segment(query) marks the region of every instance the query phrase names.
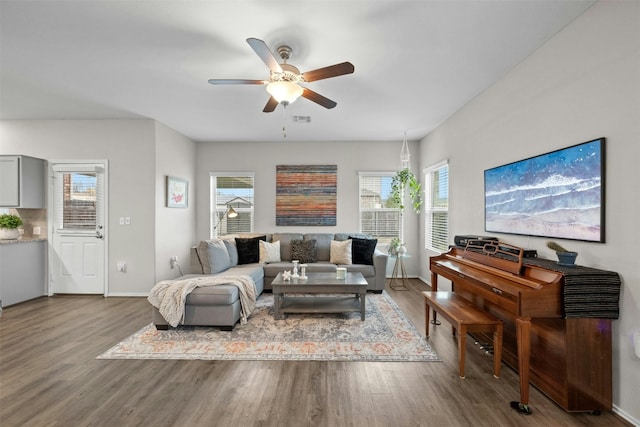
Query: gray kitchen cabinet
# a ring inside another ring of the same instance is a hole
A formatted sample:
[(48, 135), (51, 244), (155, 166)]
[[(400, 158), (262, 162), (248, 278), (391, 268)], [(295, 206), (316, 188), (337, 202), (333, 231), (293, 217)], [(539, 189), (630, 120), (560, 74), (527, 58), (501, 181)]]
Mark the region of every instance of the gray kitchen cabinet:
[(6, 244), (0, 244), (0, 300), (4, 307), (46, 295), (46, 256), (47, 240), (35, 240), (33, 241), (25, 241)]
[(41, 209), (45, 209), (45, 177), (46, 169), (44, 160), (26, 156), (17, 156), (2, 155), (0, 158), (0, 207)]

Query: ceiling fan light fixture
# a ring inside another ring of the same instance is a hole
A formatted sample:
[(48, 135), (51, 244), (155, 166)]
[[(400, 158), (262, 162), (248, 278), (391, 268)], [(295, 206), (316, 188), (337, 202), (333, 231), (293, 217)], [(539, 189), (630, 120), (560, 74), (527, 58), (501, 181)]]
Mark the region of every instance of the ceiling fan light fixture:
[(266, 88), (267, 92), (279, 103), (286, 104), (291, 104), (301, 96), (303, 92), (303, 88), (294, 82), (284, 81), (275, 81), (268, 84)]

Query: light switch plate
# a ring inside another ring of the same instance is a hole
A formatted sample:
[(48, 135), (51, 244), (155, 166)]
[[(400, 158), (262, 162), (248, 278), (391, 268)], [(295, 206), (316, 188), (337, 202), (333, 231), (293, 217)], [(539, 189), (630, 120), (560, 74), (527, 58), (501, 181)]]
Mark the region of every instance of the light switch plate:
[(640, 330), (634, 332), (634, 337), (635, 353), (638, 358), (640, 358)]

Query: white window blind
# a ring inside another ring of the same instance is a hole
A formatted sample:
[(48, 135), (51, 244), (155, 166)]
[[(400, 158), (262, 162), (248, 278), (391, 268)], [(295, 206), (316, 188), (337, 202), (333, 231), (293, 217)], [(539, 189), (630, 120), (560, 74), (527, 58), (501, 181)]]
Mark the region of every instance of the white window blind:
[(103, 198), (104, 185), (103, 174), (98, 166), (78, 165), (55, 165), (54, 169), (55, 175), (54, 198), (54, 208), (56, 212), (56, 228), (60, 230), (96, 230), (103, 222), (101, 211), (97, 205)]
[[(213, 238), (228, 234), (252, 232), (254, 223), (254, 173), (210, 173), (210, 180), (211, 201), (210, 212), (210, 236)], [(238, 215), (234, 218), (229, 218), (226, 214), (231, 207)]]
[(425, 248), (437, 252), (444, 252), (448, 250), (448, 233), (449, 188), (448, 165), (448, 161), (444, 161), (425, 169), (425, 199), (426, 203), (425, 210)]
[(360, 221), (360, 232), (370, 234), (379, 240), (380, 243), (389, 243), (392, 238), (399, 237), (400, 227), (400, 212), (398, 208), (391, 205), (389, 198), (391, 187), (391, 182), (394, 172), (359, 172), (359, 199)]

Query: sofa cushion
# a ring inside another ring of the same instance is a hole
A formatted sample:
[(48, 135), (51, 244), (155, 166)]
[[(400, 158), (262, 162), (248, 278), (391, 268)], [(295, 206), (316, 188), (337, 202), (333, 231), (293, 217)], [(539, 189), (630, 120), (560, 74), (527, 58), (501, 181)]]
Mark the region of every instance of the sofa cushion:
[[(219, 277), (246, 275), (250, 276), (256, 284), (257, 287), (260, 282), (262, 284), (265, 273), (262, 264), (245, 264), (236, 266), (218, 274)], [(262, 290), (257, 288), (258, 294)]]
[(310, 239), (308, 240), (293, 240), (291, 243), (291, 252), (292, 260), (299, 260), (301, 264), (313, 263), (317, 262), (317, 241), (314, 239)]
[(265, 241), (267, 236), (257, 236), (259, 237), (245, 238), (235, 238), (236, 245), (238, 253), (238, 264), (244, 264), (257, 263), (259, 260), (259, 241), (261, 240)]
[(303, 234), (299, 233), (274, 233), (272, 237), (273, 242), (280, 241), (280, 257), (282, 261), (290, 261), (294, 258), (291, 257), (291, 240), (299, 240), (303, 239)]
[(325, 262), (320, 262), (309, 264), (307, 266), (306, 271), (307, 273), (328, 272), (336, 272), (337, 266), (334, 264), (327, 262), (329, 261), (323, 261)]
[(200, 305), (204, 306), (217, 305), (230, 305), (239, 299), (239, 291), (237, 286), (231, 285), (220, 285), (216, 286), (206, 286), (198, 287), (188, 294), (185, 300), (187, 305)]
[(373, 265), (373, 254), (375, 250), (377, 243), (377, 239), (363, 239), (359, 238), (351, 237), (352, 243), (352, 264), (358, 264)]
[(351, 273), (360, 272), (365, 278), (374, 277), (376, 272), (374, 267), (373, 265), (357, 264), (353, 264), (351, 265), (346, 265), (345, 267), (347, 268), (347, 272)]
[(272, 263), (281, 261), (280, 254), (280, 240), (273, 243), (269, 243), (264, 241), (259, 241), (259, 263)]
[(330, 262), (336, 264), (345, 265), (352, 264), (352, 240), (348, 239), (350, 240), (341, 241), (331, 240), (330, 258)]

